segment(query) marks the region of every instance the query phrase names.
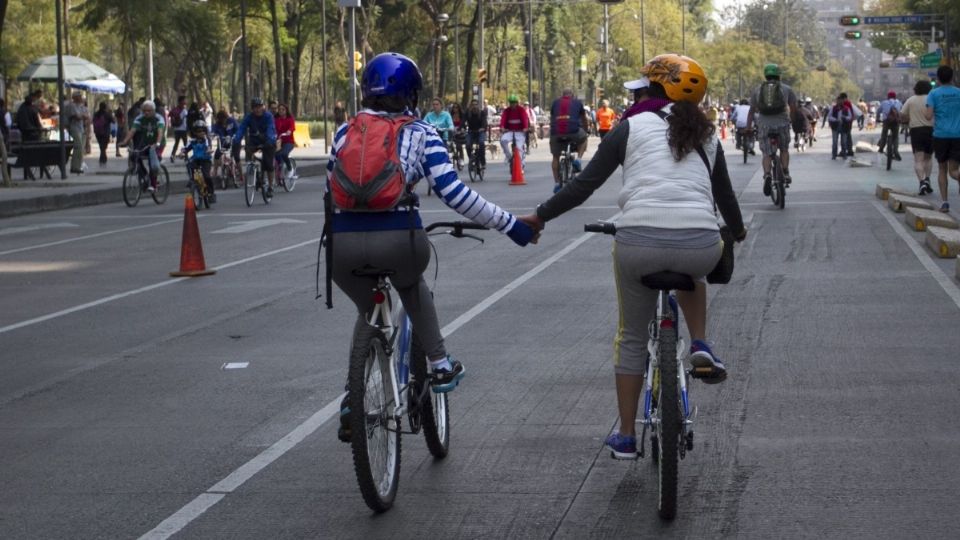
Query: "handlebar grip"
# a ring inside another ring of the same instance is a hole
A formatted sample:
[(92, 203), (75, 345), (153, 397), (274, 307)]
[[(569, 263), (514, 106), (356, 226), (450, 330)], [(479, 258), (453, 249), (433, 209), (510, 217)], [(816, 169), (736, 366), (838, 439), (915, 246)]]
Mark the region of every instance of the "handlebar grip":
[(616, 233), (616, 226), (614, 223), (606, 222), (598, 222), (600, 223), (586, 224), (584, 226), (584, 231), (587, 232), (599, 233), (608, 234), (612, 235)]

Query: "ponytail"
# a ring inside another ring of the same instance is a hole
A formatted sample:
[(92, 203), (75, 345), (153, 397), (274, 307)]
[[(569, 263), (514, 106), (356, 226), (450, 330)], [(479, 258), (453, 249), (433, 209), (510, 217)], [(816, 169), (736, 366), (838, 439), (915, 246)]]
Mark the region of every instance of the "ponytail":
[[(666, 120), (668, 124), (668, 134), (667, 141), (674, 159), (679, 162), (689, 154), (708, 141), (715, 133), (715, 126), (700, 109), (697, 104), (685, 101), (674, 101), (670, 113)], [(652, 97), (667, 98), (666, 93), (662, 85), (657, 82), (651, 82), (649, 92)]]

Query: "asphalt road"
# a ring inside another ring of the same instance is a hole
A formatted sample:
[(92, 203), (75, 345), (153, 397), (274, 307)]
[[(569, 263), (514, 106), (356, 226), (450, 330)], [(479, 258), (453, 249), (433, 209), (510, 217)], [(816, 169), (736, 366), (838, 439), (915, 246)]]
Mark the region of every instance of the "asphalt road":
[[(698, 408), (696, 449), (681, 464), (680, 512), (675, 522), (662, 524), (656, 516), (656, 472), (650, 461), (614, 462), (600, 446), (617, 419), (610, 358), (617, 317), (608, 237), (583, 235), (582, 224), (615, 215), (619, 178), (615, 176), (582, 207), (549, 224), (539, 245), (521, 249), (496, 232), (483, 233), (486, 243), (435, 237), (440, 272), (434, 290), (449, 349), (469, 367), (465, 382), (452, 396), (452, 453), (435, 463), (419, 437), (404, 437), (400, 490), (394, 510), (374, 516), (359, 498), (349, 448), (336, 440), (334, 416), (344, 384), (353, 306), (338, 292), (331, 311), (315, 298), (315, 265), (322, 218), (319, 179), (303, 179), (295, 191), (246, 209), (239, 192), (224, 192), (216, 209), (199, 215), (206, 261), (218, 274), (200, 279), (169, 279), (179, 260), (182, 209), (179, 197), (159, 208), (148, 201), (133, 209), (114, 204), (0, 220), (0, 538), (290, 538), (634, 538), (638, 537), (855, 538), (947, 537), (955, 535), (951, 506), (958, 483), (960, 386), (955, 375), (959, 354), (960, 295), (950, 262), (928, 258), (919, 239), (873, 201), (872, 186), (882, 176), (911, 183), (906, 161), (891, 172), (845, 168), (818, 150), (795, 158), (786, 211), (776, 210), (761, 194), (756, 158), (729, 166), (751, 233), (739, 250), (734, 281), (711, 290), (708, 330), (731, 373), (725, 385), (691, 388)], [(551, 193), (545, 143), (528, 162), (527, 187), (508, 187), (507, 167), (492, 160), (487, 182), (471, 186), (513, 211), (527, 212)], [(456, 217), (433, 198), (424, 199), (425, 222)]]

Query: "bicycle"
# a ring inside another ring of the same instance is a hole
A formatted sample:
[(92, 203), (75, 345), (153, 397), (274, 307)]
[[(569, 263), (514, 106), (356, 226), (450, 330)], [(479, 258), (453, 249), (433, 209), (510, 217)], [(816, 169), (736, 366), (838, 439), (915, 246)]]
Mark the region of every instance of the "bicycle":
[[(400, 301), (394, 302), (388, 280), (394, 271), (366, 266), (353, 270), (353, 275), (377, 278), (377, 284), (373, 291), (374, 308), (367, 325), (357, 332), (351, 348), (348, 381), (348, 418), (355, 473), (364, 502), (375, 512), (383, 512), (391, 508), (397, 494), (401, 456), (401, 434), (417, 434), (422, 431), (428, 448), (436, 460), (445, 458), (450, 449), (449, 394), (431, 391), (432, 380), (428, 372), (426, 355), (419, 346), (411, 321)], [(424, 228), (428, 233), (438, 228), (451, 228), (445, 234), (458, 238), (470, 238), (483, 242), (482, 238), (464, 233), (464, 230), (482, 230), (486, 228), (470, 222), (436, 222)], [(401, 426), (404, 415), (408, 418), (408, 429)]]
[(261, 149), (257, 148), (247, 155), (246, 168), (244, 176), (244, 186), (245, 202), (248, 207), (252, 206), (254, 200), (258, 191), (259, 191), (265, 204), (270, 204), (271, 197), (268, 193), (268, 186), (265, 180), (260, 157), (261, 153)]
[(885, 148), (886, 166), (886, 170), (891, 170), (893, 161), (899, 156), (898, 148), (899, 142), (899, 133), (900, 125), (898, 124), (894, 127), (889, 127), (887, 134)]
[(753, 148), (755, 131), (754, 129), (738, 128), (738, 135), (740, 138), (740, 144), (743, 154), (743, 163), (747, 165), (748, 155), (753, 153)]
[[(125, 204), (129, 207), (136, 207), (143, 193), (147, 192), (151, 184), (149, 171), (143, 162), (144, 154), (148, 147), (138, 149), (131, 149), (129, 156), (130, 165), (124, 175), (122, 182), (122, 193)], [(151, 196), (157, 205), (164, 204), (168, 198), (170, 185), (168, 171), (161, 161), (158, 170), (155, 190), (151, 192)], [(136, 179), (134, 183), (134, 174)]]
[[(685, 368), (682, 352), (688, 350), (685, 341), (679, 334), (679, 310), (674, 290), (694, 291), (694, 280), (688, 275), (667, 271), (642, 276), (641, 282), (645, 287), (659, 291), (656, 312), (649, 324), (648, 356), (643, 391), (643, 419), (636, 421), (642, 425), (642, 433), (638, 437), (640, 458), (645, 457), (646, 435), (650, 431), (651, 457), (659, 469), (658, 512), (661, 519), (672, 520), (676, 516), (679, 464), (694, 447), (694, 432), (692, 428), (697, 409), (693, 406), (690, 397), (688, 378), (708, 377), (712, 375), (711, 368)], [(601, 222), (584, 226), (584, 231), (616, 235), (616, 227), (613, 223)]]
[[(191, 173), (187, 185), (187, 190), (192, 196), (195, 202), (195, 207), (198, 211), (204, 208), (209, 209), (211, 202), (211, 198), (206, 181), (203, 174), (202, 167), (198, 166), (195, 162), (191, 161), (187, 163)], [(182, 153), (181, 158), (188, 159)]]
[[(468, 146), (469, 161), (468, 166), (468, 171), (471, 182), (479, 181), (482, 182), (484, 178), (485, 167), (482, 164), (481, 160), (485, 152), (484, 145), (478, 142)], [(479, 132), (476, 133), (476, 138), (471, 138), (471, 140), (479, 141)]]
[(221, 189), (226, 189), (230, 187), (239, 188), (242, 182), (242, 174), (239, 166), (234, 160), (231, 154), (231, 145), (218, 140), (220, 159), (220, 165), (218, 166), (217, 175), (219, 177)]
[(446, 143), (448, 153), (451, 159), (451, 162), (455, 167), (458, 172), (463, 170), (463, 156), (459, 146), (452, 136)]
[(774, 131), (770, 131), (767, 135), (769, 143), (770, 150), (768, 154), (771, 160), (772, 169), (771, 174), (770, 196), (775, 206), (779, 206), (780, 210), (785, 207), (785, 201), (786, 183), (779, 155), (779, 134)]
[(283, 188), (285, 192), (292, 192), (294, 189), (298, 179), (297, 174), (296, 176), (297, 165), (295, 158), (289, 157), (290, 167), (288, 168), (281, 158), (277, 157), (275, 161), (276, 181), (279, 186)]
[(559, 186), (562, 187), (572, 180), (573, 173), (572, 169), (573, 165), (572, 153), (571, 148), (573, 143), (568, 139), (564, 138), (560, 141), (563, 145), (563, 149), (559, 157), (559, 171), (560, 177)]

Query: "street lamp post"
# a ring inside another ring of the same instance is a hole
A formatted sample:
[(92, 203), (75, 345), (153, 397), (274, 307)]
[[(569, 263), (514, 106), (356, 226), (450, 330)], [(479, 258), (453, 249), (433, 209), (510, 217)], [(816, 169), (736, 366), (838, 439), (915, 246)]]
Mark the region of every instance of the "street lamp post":
[(440, 13), (436, 19), (436, 28), (434, 42), (434, 66), (433, 75), (434, 97), (442, 99), (444, 93), (440, 83), (440, 58), (442, 54), (442, 44), (447, 41), (447, 37), (444, 33), (446, 23), (449, 21), (449, 15), (445, 13)]

